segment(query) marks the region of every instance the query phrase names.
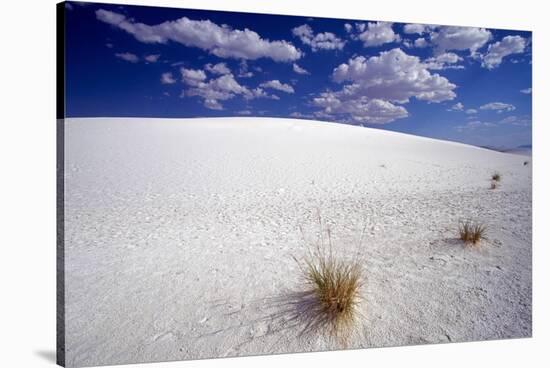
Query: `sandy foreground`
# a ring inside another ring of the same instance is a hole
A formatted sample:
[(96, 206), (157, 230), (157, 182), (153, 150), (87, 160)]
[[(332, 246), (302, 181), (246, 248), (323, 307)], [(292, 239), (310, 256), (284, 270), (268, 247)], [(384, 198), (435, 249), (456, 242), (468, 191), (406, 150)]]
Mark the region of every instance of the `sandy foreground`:
[[(68, 367), (338, 349), (338, 345), (321, 334), (307, 333), (292, 307), (303, 286), (298, 265), (292, 257), (303, 257), (306, 247), (298, 226), (302, 226), (308, 242), (312, 242), (319, 230), (317, 212), (332, 230), (335, 252), (343, 256), (363, 254), (366, 278), (361, 309), (364, 319), (349, 348), (359, 348), (524, 337), (531, 337), (531, 158), (496, 152), (471, 146), (373, 129), (301, 120), (256, 118), (184, 119), (128, 119), (96, 118), (65, 120), (65, 207), (66, 355)], [(457, 239), (457, 222), (470, 218), (484, 221), (489, 227), (488, 239), (478, 248), (465, 248)], [(497, 189), (490, 191), (490, 177), (497, 170), (503, 178)], [(361, 230), (367, 226), (362, 246), (358, 247)]]

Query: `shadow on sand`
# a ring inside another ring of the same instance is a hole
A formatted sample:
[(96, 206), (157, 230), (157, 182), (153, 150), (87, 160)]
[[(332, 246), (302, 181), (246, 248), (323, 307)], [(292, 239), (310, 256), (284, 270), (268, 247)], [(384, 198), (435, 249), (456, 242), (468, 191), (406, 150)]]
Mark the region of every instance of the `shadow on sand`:
[(357, 309), (356, 319), (344, 328), (338, 328), (332, 316), (323, 311), (316, 295), (313, 291), (286, 291), (277, 296), (263, 298), (249, 304), (247, 308), (223, 314), (226, 318), (237, 314), (252, 315), (261, 311), (260, 317), (251, 320), (245, 324), (240, 323), (203, 334), (198, 337), (206, 337), (215, 334), (245, 329), (255, 326), (263, 325), (268, 327), (260, 334), (253, 337), (260, 338), (276, 335), (280, 335), (279, 339), (292, 336), (305, 341), (320, 337), (325, 338), (327, 343), (336, 345), (341, 348), (346, 348), (350, 339), (358, 332), (359, 322), (364, 315)]
[(35, 351), (35, 355), (38, 356), (49, 363), (56, 364), (56, 357), (57, 359), (56, 351), (52, 350), (42, 350), (38, 351)]

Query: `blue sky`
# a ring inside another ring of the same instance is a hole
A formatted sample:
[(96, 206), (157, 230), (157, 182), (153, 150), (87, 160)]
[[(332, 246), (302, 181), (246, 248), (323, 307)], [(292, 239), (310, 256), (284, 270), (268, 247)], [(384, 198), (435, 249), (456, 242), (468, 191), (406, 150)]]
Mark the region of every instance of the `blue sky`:
[(66, 116), (71, 117), (198, 117), (246, 116), (289, 117), (346, 123), (500, 148), (509, 148), (531, 144), (531, 81), (531, 32), (465, 27), (379, 22), (372, 20), (349, 20), (115, 5), (66, 2)]

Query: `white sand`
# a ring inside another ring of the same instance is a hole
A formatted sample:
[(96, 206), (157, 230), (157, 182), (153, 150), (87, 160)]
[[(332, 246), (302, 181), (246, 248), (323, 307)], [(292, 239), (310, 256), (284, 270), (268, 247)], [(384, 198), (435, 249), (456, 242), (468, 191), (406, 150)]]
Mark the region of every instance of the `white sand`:
[[(360, 336), (352, 341), (351, 348), (525, 337), (531, 335), (531, 159), (469, 146), (380, 130), (300, 120), (251, 118), (197, 119), (96, 119), (66, 119), (66, 320), (67, 362), (69, 366), (110, 364), (334, 349), (339, 347), (317, 334), (300, 335), (301, 323), (288, 321), (294, 312), (285, 305), (300, 288), (300, 272), (292, 256), (301, 256), (306, 249), (297, 226), (301, 225), (312, 239), (319, 227), (316, 223), (317, 208), (332, 227), (338, 253), (345, 254), (356, 247), (363, 223), (368, 223), (364, 245), (366, 276), (364, 318)], [(477, 249), (465, 248), (457, 239), (457, 221), (469, 218), (484, 220), (489, 226), (488, 239)], [(497, 190), (489, 190), (490, 176), (497, 170), (503, 177)]]

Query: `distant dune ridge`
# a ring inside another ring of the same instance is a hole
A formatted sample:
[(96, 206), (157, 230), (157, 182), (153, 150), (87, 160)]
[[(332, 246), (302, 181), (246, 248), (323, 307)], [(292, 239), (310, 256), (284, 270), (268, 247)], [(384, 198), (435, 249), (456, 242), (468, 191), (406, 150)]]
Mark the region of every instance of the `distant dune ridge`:
[[(306, 248), (298, 227), (311, 239), (318, 233), (317, 212), (331, 227), (335, 252), (346, 257), (355, 246), (363, 228), (367, 229), (362, 244), (365, 274), (364, 299), (360, 331), (348, 345), (352, 348), (479, 340), (531, 336), (531, 165), (524, 165), (526, 157), (467, 145), (369, 128), (303, 120), (249, 117), (189, 119), (99, 118), (65, 119), (65, 201), (66, 357), (68, 365), (94, 365), (322, 350), (339, 348), (323, 334), (300, 335), (305, 328), (295, 316), (295, 298), (300, 296), (300, 271), (292, 256), (300, 257)], [(477, 247), (465, 247), (459, 238), (458, 223), (469, 219), (482, 221), (487, 227), (486, 237)], [(496, 172), (502, 176), (497, 188), (490, 190), (491, 175)]]

